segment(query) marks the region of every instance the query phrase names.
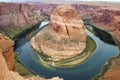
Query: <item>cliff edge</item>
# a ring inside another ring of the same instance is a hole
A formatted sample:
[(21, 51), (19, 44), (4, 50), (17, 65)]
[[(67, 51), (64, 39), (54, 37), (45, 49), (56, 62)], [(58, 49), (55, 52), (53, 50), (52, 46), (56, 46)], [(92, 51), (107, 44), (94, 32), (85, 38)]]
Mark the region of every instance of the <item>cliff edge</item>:
[(15, 71), (14, 55), (15, 54), (13, 50), (13, 48), (14, 42), (7, 37), (1, 34), (0, 35), (0, 80), (63, 80), (63, 79), (58, 77), (54, 77), (51, 79), (44, 79), (38, 76), (33, 76), (26, 78), (23, 77), (18, 74), (18, 72), (12, 72)]
[(13, 50), (14, 42), (7, 37), (1, 34), (0, 35), (0, 46), (1, 52), (3, 55), (5, 59), (8, 66), (9, 70), (15, 71), (14, 55), (15, 55), (15, 54)]

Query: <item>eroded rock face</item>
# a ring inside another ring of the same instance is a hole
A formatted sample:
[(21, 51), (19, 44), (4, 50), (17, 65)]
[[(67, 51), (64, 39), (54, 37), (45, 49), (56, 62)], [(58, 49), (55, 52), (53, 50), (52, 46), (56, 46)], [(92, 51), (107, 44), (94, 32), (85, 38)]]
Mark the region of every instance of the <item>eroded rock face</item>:
[(67, 39), (81, 41), (85, 41), (86, 39), (86, 33), (84, 25), (82, 19), (80, 17), (79, 13), (71, 6), (65, 5), (67, 6), (58, 6), (53, 12), (50, 17), (50, 25), (51, 31), (52, 29), (55, 33), (60, 34), (60, 35), (56, 37), (60, 37), (62, 39), (66, 38)]
[(87, 34), (86, 29), (81, 18), (80, 17), (79, 13), (71, 6), (69, 5), (64, 5), (56, 7), (52, 14), (51, 13), (50, 20), (50, 25), (44, 28), (33, 38), (32, 37), (31, 43), (34, 49), (35, 49), (39, 52), (41, 53), (42, 52), (47, 55), (55, 59), (56, 60), (70, 58), (75, 56), (79, 54), (85, 49), (86, 45), (86, 38)]
[[(5, 58), (4, 59), (3, 54), (1, 50), (0, 51), (0, 79), (3, 80), (40, 80), (44, 79), (42, 78), (38, 76), (34, 76), (26, 78), (25, 78), (21, 76), (16, 72), (10, 71), (8, 68)], [(62, 80), (64, 79), (57, 77), (55, 77), (51, 79), (45, 79), (46, 80)]]
[[(1, 34), (0, 35), (0, 80), (43, 80), (43, 79), (44, 78), (42, 78), (38, 76), (33, 76), (26, 78), (25, 78), (21, 76), (16, 72), (12, 72), (15, 70), (14, 59), (14, 55), (13, 48), (14, 42), (7, 37)], [(44, 80), (63, 80), (63, 79), (58, 77), (54, 77), (51, 79), (44, 79)]]
[(120, 16), (120, 9), (118, 10), (110, 10), (109, 8), (107, 9), (102, 9), (100, 10), (94, 15), (93, 20), (94, 24), (98, 26), (100, 26), (100, 28), (102, 28), (106, 30), (107, 30), (111, 31), (108, 33), (110, 33), (114, 36), (120, 41), (120, 35), (119, 37), (120, 33), (120, 18), (119, 20)]
[(0, 48), (3, 55), (5, 59), (8, 66), (9, 70), (14, 71), (15, 71), (14, 57), (14, 53), (15, 54), (13, 50), (14, 42), (5, 36), (1, 34), (0, 35)]
[(120, 76), (120, 65), (119, 61), (120, 63), (120, 58), (116, 59), (114, 59), (116, 60), (112, 62), (112, 65), (111, 65), (109, 70), (107, 71), (106, 72), (101, 78), (101, 80), (119, 80), (120, 78), (119, 74)]
[(0, 27), (7, 27), (5, 26), (14, 27), (20, 27), (18, 26), (22, 27), (20, 26), (32, 25), (37, 23), (43, 19), (40, 11), (38, 7), (31, 3), (27, 4), (28, 3), (2, 3), (1, 1), (0, 6)]

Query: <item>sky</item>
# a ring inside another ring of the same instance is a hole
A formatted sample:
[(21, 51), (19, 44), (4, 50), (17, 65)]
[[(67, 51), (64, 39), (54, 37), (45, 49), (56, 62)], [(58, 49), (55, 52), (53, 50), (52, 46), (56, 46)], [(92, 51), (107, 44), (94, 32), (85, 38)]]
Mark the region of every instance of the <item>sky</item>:
[(69, 2), (82, 1), (103, 1), (116, 2), (120, 2), (120, 0), (0, 0), (0, 2), (24, 2), (28, 1), (37, 2), (44, 2), (42, 1), (46, 2), (49, 1), (50, 2), (54, 2), (52, 1), (56, 2), (55, 1), (65, 2)]

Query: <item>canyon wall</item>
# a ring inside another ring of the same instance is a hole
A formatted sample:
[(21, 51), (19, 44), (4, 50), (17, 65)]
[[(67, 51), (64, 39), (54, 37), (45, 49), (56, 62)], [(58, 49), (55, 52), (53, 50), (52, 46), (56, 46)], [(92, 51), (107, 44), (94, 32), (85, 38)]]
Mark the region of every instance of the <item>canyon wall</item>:
[(93, 21), (96, 26), (100, 26), (100, 28), (104, 28), (103, 29), (108, 31), (110, 33), (116, 38), (120, 41), (120, 9), (116, 10), (112, 10), (108, 8), (109, 9), (104, 9), (97, 11), (97, 12), (93, 17)]
[(14, 54), (13, 48), (14, 42), (7, 37), (1, 34), (0, 35), (0, 80), (63, 80), (63, 79), (58, 77), (54, 77), (51, 79), (44, 79), (38, 76), (33, 76), (26, 78), (23, 77), (18, 74), (18, 72), (12, 72), (15, 71), (15, 67), (14, 58), (15, 52)]
[(52, 12), (57, 5), (58, 4), (49, 4), (45, 3), (47, 4), (43, 3), (34, 3), (35, 5), (39, 7), (40, 11), (42, 14), (51, 15)]
[(31, 3), (26, 4), (28, 3), (2, 3), (1, 1), (0, 6), (0, 27), (7, 27), (5, 26), (11, 27), (15, 27), (28, 25), (32, 25), (37, 23), (42, 20), (43, 17), (42, 16), (40, 11), (38, 7)]
[(1, 34), (0, 35), (0, 46), (1, 52), (5, 59), (8, 66), (9, 70), (14, 71), (15, 71), (14, 55), (15, 55), (15, 54), (13, 50), (14, 42), (5, 36)]
[[(89, 18), (89, 17), (94, 15), (95, 12), (99, 9), (100, 9), (100, 6), (96, 5), (92, 5), (82, 4), (77, 3), (79, 4), (73, 4), (71, 3), (72, 6), (77, 9), (77, 10), (80, 14), (82, 18)], [(51, 3), (33, 3), (37, 6), (38, 6), (42, 14), (46, 14), (50, 16), (53, 11), (54, 10), (56, 6), (60, 5), (61, 4)]]

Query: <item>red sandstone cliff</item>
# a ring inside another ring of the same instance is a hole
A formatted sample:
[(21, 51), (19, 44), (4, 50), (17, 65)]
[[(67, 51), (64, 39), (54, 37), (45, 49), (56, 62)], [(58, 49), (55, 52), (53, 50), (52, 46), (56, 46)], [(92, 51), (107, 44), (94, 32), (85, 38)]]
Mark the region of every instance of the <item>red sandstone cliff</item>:
[(15, 54), (13, 50), (14, 42), (8, 38), (1, 34), (0, 35), (0, 48), (3, 55), (7, 63), (9, 70), (14, 71), (15, 71), (15, 67), (14, 58), (14, 54)]
[(118, 10), (110, 10), (109, 8), (107, 9), (102, 9), (100, 10), (96, 13), (95, 14), (93, 18), (93, 22), (97, 25), (101, 27), (99, 28), (102, 28), (108, 31), (115, 37), (120, 41), (120, 9)]
[(14, 27), (29, 25), (35, 24), (42, 20), (41, 12), (40, 11), (38, 7), (31, 3), (27, 4), (28, 3), (0, 3), (0, 27), (4, 27), (7, 26), (11, 27), (9, 26)]
[[(42, 80), (44, 79), (38, 76), (33, 76), (26, 78), (25, 78), (21, 76), (16, 72), (12, 72), (15, 71), (14, 57), (14, 53), (13, 48), (14, 42), (7, 37), (1, 34), (0, 35), (0, 80)], [(53, 78), (48, 80), (62, 80), (64, 79), (57, 77), (55, 77)], [(46, 80), (45, 78), (44, 80)]]
[(57, 5), (58, 4), (51, 4), (39, 3), (35, 3), (36, 6), (38, 6), (41, 12), (41, 13), (45, 14), (50, 15), (54, 9)]

